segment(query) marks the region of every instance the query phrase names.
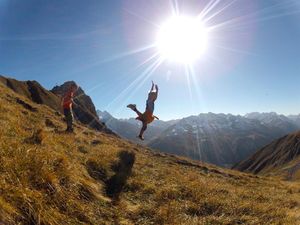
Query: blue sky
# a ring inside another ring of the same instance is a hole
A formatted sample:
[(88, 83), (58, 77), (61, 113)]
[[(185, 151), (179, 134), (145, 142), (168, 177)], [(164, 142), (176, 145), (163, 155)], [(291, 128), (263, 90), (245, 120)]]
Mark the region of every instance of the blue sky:
[[(300, 75), (300, 3), (296, 0), (281, 1), (277, 0), (238, 0), (212, 1), (218, 3), (204, 18), (208, 18), (232, 2), (227, 8), (207, 22), (207, 27), (217, 27), (209, 36), (209, 43), (206, 53), (191, 66), (194, 75), (188, 74), (184, 65), (166, 60), (153, 70), (149, 69), (155, 58), (143, 64), (156, 50), (155, 48), (140, 50), (154, 43), (160, 25), (172, 15), (172, 7), (175, 1), (167, 0), (125, 0), (121, 1), (81, 0), (0, 0), (0, 74), (23, 80), (36, 80), (49, 89), (68, 80), (75, 80), (92, 98), (97, 108), (101, 110), (107, 110), (117, 117), (130, 117), (135, 115), (125, 107), (129, 103), (136, 103), (140, 109), (144, 109), (148, 90), (152, 80), (159, 84), (160, 94), (156, 104), (155, 114), (165, 120), (183, 117), (204, 112), (243, 114), (254, 111), (265, 112), (274, 111), (285, 114), (300, 114), (300, 96), (299, 91)], [(198, 16), (208, 3), (208, 0), (177, 0), (178, 9), (181, 15)]]

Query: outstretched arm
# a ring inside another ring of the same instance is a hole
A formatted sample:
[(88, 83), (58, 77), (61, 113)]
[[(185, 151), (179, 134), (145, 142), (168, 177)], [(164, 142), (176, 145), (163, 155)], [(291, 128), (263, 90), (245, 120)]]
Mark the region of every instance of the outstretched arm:
[(152, 82), (152, 86), (150, 92), (152, 92), (153, 91), (155, 86), (153, 80)]
[(155, 85), (156, 92), (154, 93), (156, 93), (154, 101), (155, 100), (156, 100), (158, 96), (158, 85)]

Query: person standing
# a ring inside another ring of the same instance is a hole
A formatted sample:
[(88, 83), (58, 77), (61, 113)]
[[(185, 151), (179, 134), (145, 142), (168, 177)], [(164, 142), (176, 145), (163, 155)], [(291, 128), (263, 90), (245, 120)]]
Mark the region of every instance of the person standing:
[(62, 100), (62, 104), (65, 118), (67, 125), (67, 127), (66, 132), (70, 132), (70, 133), (74, 132), (73, 125), (73, 119), (74, 121), (73, 113), (72, 109), (74, 101), (74, 95), (78, 88), (79, 87), (75, 84), (72, 84), (69, 89), (64, 95)]

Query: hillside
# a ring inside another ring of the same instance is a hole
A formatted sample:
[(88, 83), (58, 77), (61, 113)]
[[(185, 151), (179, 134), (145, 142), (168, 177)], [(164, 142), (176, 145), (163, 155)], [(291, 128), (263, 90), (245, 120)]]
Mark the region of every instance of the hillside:
[(34, 81), (20, 81), (2, 76), (0, 76), (0, 83), (2, 83), (6, 86), (14, 91), (19, 94), (26, 97), (34, 102), (38, 104), (44, 104), (48, 106), (57, 111), (61, 111), (60, 100), (59, 96), (56, 95), (47, 90), (41, 86), (38, 82)]
[(289, 179), (300, 179), (300, 132), (296, 132), (285, 136), (275, 141), (259, 150), (253, 155), (249, 158), (234, 166), (234, 168), (242, 171), (256, 173), (265, 174), (282, 175)]
[[(70, 85), (75, 82), (67, 82), (60, 86), (55, 86), (50, 92), (41, 86), (38, 82), (34, 81), (20, 81), (2, 76), (0, 76), (0, 83), (2, 83), (6, 86), (11, 89), (15, 92), (29, 99), (38, 104), (44, 104), (57, 111), (60, 112), (62, 111), (61, 102), (61, 98), (68, 89)], [(86, 95), (84, 91), (80, 87), (75, 94), (74, 99), (75, 103), (74, 108), (74, 115), (77, 120), (95, 129), (99, 130), (103, 130), (107, 132), (112, 132), (106, 128), (102, 122), (99, 119), (96, 113), (95, 107), (90, 97)]]
[(109, 134), (97, 131), (77, 123), (75, 127), (75, 134), (67, 134), (63, 132), (65, 126), (62, 115), (45, 105), (37, 104), (22, 96), (17, 94), (0, 84), (0, 149), (1, 153), (0, 174), (0, 220), (1, 224), (174, 224), (299, 224), (299, 184), (285, 182), (277, 179), (262, 177), (224, 169), (218, 167), (152, 151)]

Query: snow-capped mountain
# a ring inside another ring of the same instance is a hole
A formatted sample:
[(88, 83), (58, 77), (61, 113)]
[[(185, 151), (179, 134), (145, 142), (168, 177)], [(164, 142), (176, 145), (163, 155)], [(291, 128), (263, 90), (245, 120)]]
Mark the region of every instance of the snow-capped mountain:
[(300, 127), (300, 114), (296, 115), (289, 115), (288, 117), (296, 126)]
[(250, 113), (245, 115), (246, 118), (252, 119), (256, 119), (258, 120), (264, 125), (271, 127), (276, 130), (280, 130), (282, 132), (286, 134), (292, 131), (298, 130), (300, 123), (298, 125), (296, 122), (296, 118), (295, 120), (291, 119), (294, 117), (292, 115), (290, 119), (289, 117), (282, 115), (280, 115), (274, 112), (266, 113), (261, 113), (253, 112), (255, 113)]
[(186, 156), (191, 158), (224, 166), (231, 166), (245, 159), (251, 155), (258, 149), (269, 143), (275, 139), (299, 129), (300, 125), (297, 121), (300, 121), (300, 117), (279, 115), (275, 113), (250, 113), (244, 116), (225, 114), (203, 113), (197, 116), (192, 116), (178, 120), (170, 121), (156, 121), (151, 124), (145, 133), (145, 137), (146, 141), (141, 142), (136, 137), (141, 127), (141, 123), (133, 118), (129, 119), (116, 119), (107, 112), (98, 111), (99, 117), (111, 130), (124, 137), (138, 143), (147, 145), (155, 149), (169, 153)]
[(255, 114), (257, 118), (249, 114), (246, 116), (236, 116), (229, 114), (218, 114), (208, 113), (182, 119), (177, 123), (165, 130), (157, 139), (153, 140), (149, 143), (150, 147), (175, 154), (182, 155), (223, 166), (229, 166), (238, 162), (248, 157), (258, 149), (269, 143), (273, 140), (298, 129), (299, 127), (292, 123), (288, 118), (284, 118), (280, 115), (272, 114), (268, 117), (265, 115)]

